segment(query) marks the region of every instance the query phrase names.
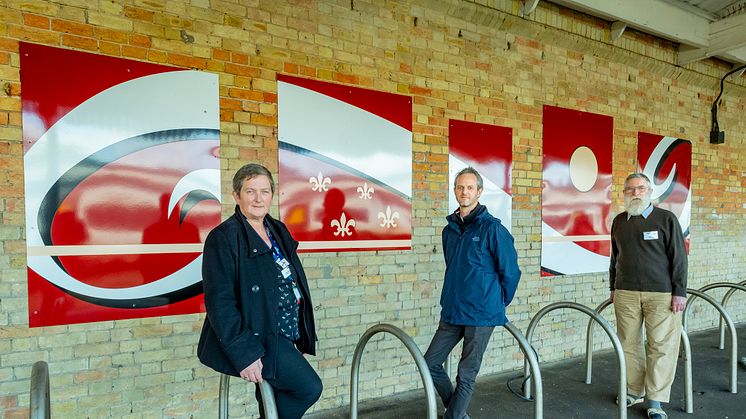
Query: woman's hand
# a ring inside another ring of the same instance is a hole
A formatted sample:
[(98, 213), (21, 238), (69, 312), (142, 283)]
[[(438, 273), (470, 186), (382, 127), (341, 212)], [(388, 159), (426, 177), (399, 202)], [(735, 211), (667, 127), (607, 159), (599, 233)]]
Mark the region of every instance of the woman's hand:
[(263, 365), (260, 358), (258, 359), (239, 373), (240, 377), (248, 381), (255, 383), (262, 383), (262, 374)]

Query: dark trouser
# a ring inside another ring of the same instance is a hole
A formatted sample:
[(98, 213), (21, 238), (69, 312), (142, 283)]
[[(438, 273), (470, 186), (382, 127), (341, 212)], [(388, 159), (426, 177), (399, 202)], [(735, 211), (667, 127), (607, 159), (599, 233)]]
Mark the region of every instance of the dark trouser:
[[(494, 329), (491, 325), (485, 327), (452, 325), (441, 320), (438, 328), (424, 356), (433, 379), (434, 385), (446, 408), (444, 419), (462, 419), (466, 414), (473, 392), (475, 380), (481, 366), (482, 358)], [(454, 391), (450, 380), (443, 367), (444, 362), (453, 349), (463, 337), (464, 341), (456, 379), (456, 387)]]
[[(266, 380), (273, 387), (279, 419), (300, 419), (303, 415), (320, 397), (322, 390), (322, 383), (319, 377), (302, 354), (298, 351), (290, 340), (281, 336), (278, 340), (277, 353), (277, 365), (275, 378)], [(259, 405), (260, 417), (265, 417), (258, 384), (255, 393)]]

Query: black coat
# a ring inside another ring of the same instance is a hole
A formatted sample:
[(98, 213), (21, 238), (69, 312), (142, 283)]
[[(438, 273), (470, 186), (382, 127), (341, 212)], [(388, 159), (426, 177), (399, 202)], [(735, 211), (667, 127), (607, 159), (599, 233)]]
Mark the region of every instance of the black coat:
[[(279, 298), (278, 279), (281, 275), (273, 258), (271, 250), (248, 223), (237, 205), (235, 214), (210, 232), (205, 242), (202, 267), (204, 297), (207, 313), (198, 345), (197, 353), (201, 362), (219, 372), (234, 376), (261, 357), (263, 365), (262, 377), (274, 379), (277, 362), (278, 320)], [(295, 278), (302, 294), (302, 300), (299, 312), (299, 325), (300, 339), (295, 343), (301, 352), (314, 355), (316, 338), (312, 304), (306, 277), (297, 254), (298, 242), (293, 239), (283, 223), (267, 215), (266, 218), (270, 231), (297, 274)]]

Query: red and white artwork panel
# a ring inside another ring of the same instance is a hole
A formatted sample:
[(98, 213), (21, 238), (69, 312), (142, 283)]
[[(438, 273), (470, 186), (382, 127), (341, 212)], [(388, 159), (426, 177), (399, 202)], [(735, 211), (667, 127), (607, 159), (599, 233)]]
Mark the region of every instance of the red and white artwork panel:
[(483, 179), (484, 188), (479, 202), (486, 206), (492, 215), (500, 219), (502, 223), (507, 229), (511, 231), (512, 211), (511, 173), (512, 169), (512, 128), (479, 123), (455, 120), (449, 120), (449, 213), (454, 211), (459, 207), (452, 190), (456, 174), (461, 170), (467, 167), (472, 167), (478, 171)]
[(219, 129), (218, 81), (217, 75), (26, 43), (20, 43), (28, 280), (29, 286), (29, 325), (38, 326), (204, 312), (200, 272), (202, 245), (207, 234), (220, 220)]
[(684, 234), (687, 251), (690, 245), (691, 197), (691, 175), (692, 145), (690, 141), (678, 138), (638, 132), (638, 170), (646, 175), (651, 181), (653, 185), (652, 199), (655, 205), (673, 212), (677, 217)]
[(611, 192), (613, 117), (551, 106), (543, 106), (543, 124), (542, 243), (541, 271), (544, 276), (588, 273), (608, 271), (610, 250)]
[(299, 251), (339, 251), (411, 249), (412, 141), (411, 121), (412, 109), (411, 98), (404, 96), (284, 75), (278, 75), (279, 192), (280, 217), (300, 244)]

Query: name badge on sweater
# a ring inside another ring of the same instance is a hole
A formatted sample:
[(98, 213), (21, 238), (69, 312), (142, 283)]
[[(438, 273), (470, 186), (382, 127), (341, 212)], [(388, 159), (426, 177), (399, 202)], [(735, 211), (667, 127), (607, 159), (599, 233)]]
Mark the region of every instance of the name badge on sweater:
[(645, 231), (647, 232), (643, 232), (643, 239), (646, 240), (656, 240), (659, 238), (658, 235), (658, 231)]

